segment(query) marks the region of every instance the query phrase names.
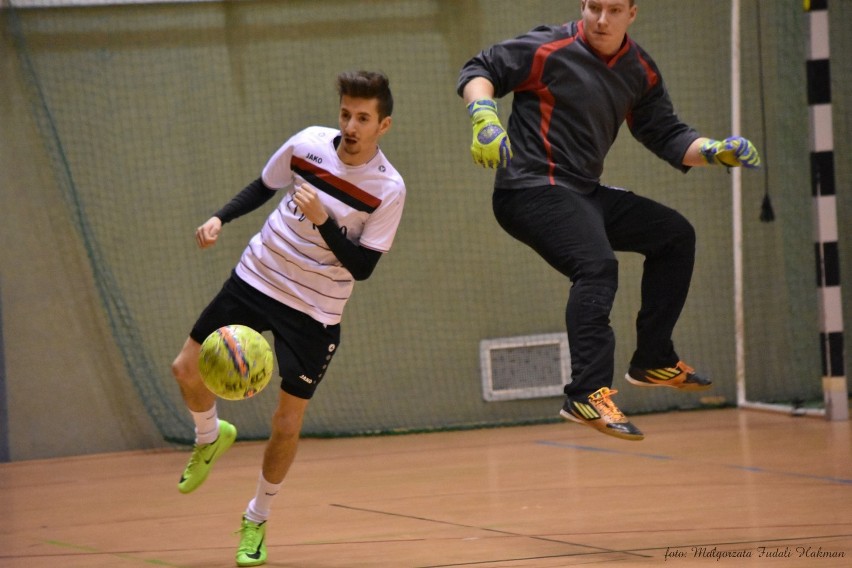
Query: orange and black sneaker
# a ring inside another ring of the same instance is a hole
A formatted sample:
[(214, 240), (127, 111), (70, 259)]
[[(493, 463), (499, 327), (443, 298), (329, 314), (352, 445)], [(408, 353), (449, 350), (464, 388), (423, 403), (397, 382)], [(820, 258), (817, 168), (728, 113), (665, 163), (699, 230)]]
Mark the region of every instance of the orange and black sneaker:
[(708, 378), (695, 372), (693, 368), (680, 360), (674, 367), (667, 367), (651, 369), (643, 369), (631, 366), (624, 378), (630, 383), (639, 386), (653, 387), (660, 386), (673, 388), (684, 391), (695, 391), (706, 390), (712, 386), (712, 381)]
[(569, 420), (592, 427), (605, 434), (626, 440), (637, 441), (644, 439), (642, 432), (632, 424), (611, 400), (611, 396), (617, 393), (617, 390), (602, 387), (587, 397), (587, 400), (567, 398), (560, 413), (564, 419)]

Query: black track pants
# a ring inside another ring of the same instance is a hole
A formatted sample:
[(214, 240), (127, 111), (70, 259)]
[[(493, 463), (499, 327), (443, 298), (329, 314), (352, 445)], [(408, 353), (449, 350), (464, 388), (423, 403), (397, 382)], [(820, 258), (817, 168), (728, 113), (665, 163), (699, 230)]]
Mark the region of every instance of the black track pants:
[(645, 368), (671, 366), (679, 360), (672, 343), (672, 334), (687, 297), (694, 265), (695, 235), (693, 227), (680, 213), (659, 203), (625, 190), (599, 185), (591, 192), (585, 193), (562, 187), (551, 186), (525, 189), (496, 189), (493, 196), (494, 214), (501, 227), (515, 238), (531, 247), (552, 266), (571, 280), (572, 286), (566, 309), (566, 321), (572, 365), (572, 382), (565, 388), (566, 394), (577, 397), (587, 395), (604, 386), (611, 386), (613, 381), (615, 340), (609, 318), (618, 284), (618, 265), (614, 251), (636, 252), (645, 256), (641, 288), (641, 307), (636, 320), (637, 344), (630, 364)]

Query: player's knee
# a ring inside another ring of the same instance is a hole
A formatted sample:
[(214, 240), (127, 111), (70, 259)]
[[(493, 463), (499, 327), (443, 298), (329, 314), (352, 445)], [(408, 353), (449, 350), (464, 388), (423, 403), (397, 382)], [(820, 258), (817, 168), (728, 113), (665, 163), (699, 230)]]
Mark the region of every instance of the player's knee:
[(584, 263), (573, 283), (566, 312), (566, 319), (569, 323), (569, 327), (579, 325), (581, 321), (599, 321), (608, 326), (609, 317), (614, 301), (618, 285), (618, 262), (614, 259), (602, 259), (602, 260)]
[(271, 426), (274, 437), (280, 441), (291, 440), (298, 438), (300, 434), (302, 423), (302, 417), (292, 412), (277, 411), (273, 416)]
[(198, 362), (201, 349), (201, 345), (190, 337), (186, 341), (171, 365), (171, 370), (174, 377), (181, 383), (186, 383), (201, 380), (198, 370), (199, 366)]
[(684, 217), (678, 213), (673, 218), (667, 226), (667, 231), (670, 236), (670, 242), (682, 248), (689, 248), (694, 249), (696, 241), (696, 233), (692, 224)]
[(687, 219), (680, 215), (677, 215), (671, 229), (668, 245), (665, 249), (670, 257), (675, 257), (681, 259), (681, 262), (690, 262), (694, 259), (696, 244), (696, 233), (694, 227)]
[(171, 368), (172, 373), (178, 383), (187, 384), (193, 382), (198, 375), (198, 367), (197, 358), (194, 359), (182, 351), (175, 359), (172, 363)]
[(588, 285), (610, 289), (614, 292), (618, 286), (618, 261), (613, 258), (588, 261), (579, 265), (574, 277), (574, 285), (584, 286)]

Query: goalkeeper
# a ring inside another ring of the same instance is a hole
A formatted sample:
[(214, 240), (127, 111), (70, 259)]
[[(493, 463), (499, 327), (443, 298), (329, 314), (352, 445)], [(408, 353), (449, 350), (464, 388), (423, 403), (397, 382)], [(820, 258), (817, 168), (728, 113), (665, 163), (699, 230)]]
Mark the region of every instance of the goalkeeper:
[[(572, 382), (567, 386), (561, 416), (622, 439), (641, 440), (644, 436), (612, 402), (615, 338), (608, 321), (618, 285), (618, 264), (614, 251), (633, 251), (645, 256), (641, 288), (641, 305), (636, 321), (636, 344), (625, 378), (634, 385), (693, 391), (708, 389), (712, 382), (683, 361), (673, 347), (672, 334), (686, 300), (692, 276), (695, 252), (695, 232), (690, 222), (674, 209), (626, 190), (600, 183), (605, 158), (625, 120), (633, 136), (655, 155), (685, 173), (693, 166), (714, 165), (754, 168), (760, 165), (759, 153), (747, 139), (734, 136), (719, 141), (703, 137), (677, 117), (660, 72), (652, 58), (626, 34), (639, 9), (633, 0), (582, 0), (580, 19), (560, 26), (540, 26), (523, 35), (492, 45), (469, 60), (461, 70), (456, 91), (464, 98), (473, 127), (472, 160), (485, 167), (496, 168), (492, 207), (499, 225), (513, 237), (529, 246), (573, 283), (565, 311), (572, 366)], [(495, 100), (513, 92), (512, 110), (506, 130), (500, 121)]]

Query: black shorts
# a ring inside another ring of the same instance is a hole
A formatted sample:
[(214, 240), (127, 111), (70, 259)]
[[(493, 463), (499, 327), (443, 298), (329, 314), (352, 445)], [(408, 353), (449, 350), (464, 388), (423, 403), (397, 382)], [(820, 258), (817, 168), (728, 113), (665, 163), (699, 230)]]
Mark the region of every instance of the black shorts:
[(311, 399), (340, 344), (340, 325), (324, 325), (302, 312), (285, 305), (269, 297), (247, 284), (233, 272), (220, 291), (202, 312), (190, 333), (190, 337), (198, 343), (203, 343), (207, 336), (222, 326), (236, 324), (249, 326), (259, 332), (271, 331), (274, 338), (274, 348), (281, 378), (281, 389), (298, 398)]

